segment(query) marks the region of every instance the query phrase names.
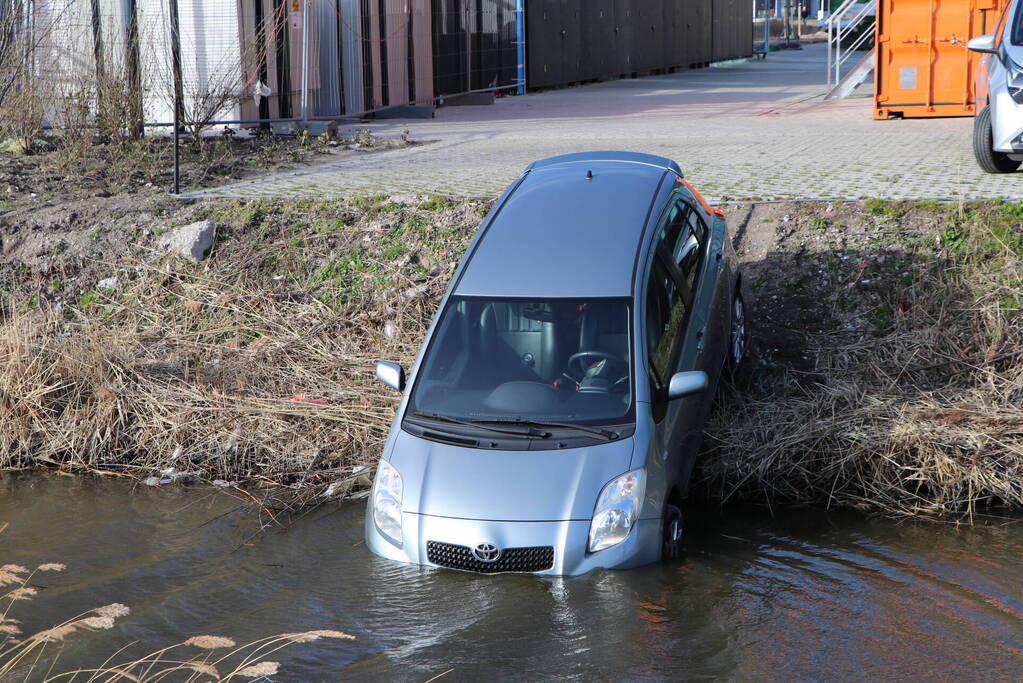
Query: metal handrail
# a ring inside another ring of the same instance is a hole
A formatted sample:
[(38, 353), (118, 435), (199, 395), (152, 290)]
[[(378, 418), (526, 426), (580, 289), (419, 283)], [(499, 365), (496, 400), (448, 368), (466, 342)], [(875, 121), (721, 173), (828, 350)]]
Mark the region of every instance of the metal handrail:
[[(827, 68), (827, 81), (829, 88), (840, 80), (841, 65), (848, 59), (849, 53), (853, 52), (866, 42), (872, 31), (868, 29), (858, 36), (853, 45), (843, 51), (842, 46), (842, 37), (848, 33), (848, 27), (856, 27), (867, 15), (872, 10), (876, 11), (876, 0), (869, 0), (863, 4), (858, 0), (844, 0), (835, 11), (830, 14), (826, 22), (828, 33)], [(870, 29), (876, 27), (876, 16), (875, 20)], [(852, 11), (852, 18), (845, 18)]]

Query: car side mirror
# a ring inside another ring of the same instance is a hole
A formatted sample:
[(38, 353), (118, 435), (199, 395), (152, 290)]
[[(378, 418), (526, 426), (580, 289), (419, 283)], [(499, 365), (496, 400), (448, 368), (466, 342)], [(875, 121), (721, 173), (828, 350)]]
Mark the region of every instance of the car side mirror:
[(967, 48), (972, 51), (983, 53), (995, 53), (996, 51), (994, 34), (985, 35), (976, 37), (968, 41)]
[(668, 388), (668, 400), (672, 400), (688, 396), (699, 393), (707, 389), (709, 382), (707, 374), (702, 371), (689, 371), (677, 373), (672, 376)]
[(399, 364), (387, 361), (379, 361), (376, 366), (376, 378), (384, 384), (400, 392), (404, 390), (405, 386), (405, 374), (403, 369)]

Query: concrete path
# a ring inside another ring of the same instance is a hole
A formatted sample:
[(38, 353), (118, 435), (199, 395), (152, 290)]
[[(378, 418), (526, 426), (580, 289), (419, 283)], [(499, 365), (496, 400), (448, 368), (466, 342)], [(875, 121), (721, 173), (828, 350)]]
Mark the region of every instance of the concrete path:
[(974, 162), (971, 147), (972, 119), (871, 120), (872, 101), (863, 95), (823, 104), (825, 46), (818, 43), (797, 51), (772, 52), (764, 61), (740, 61), (662, 76), (616, 81), (498, 100), (494, 106), (440, 108), (433, 120), (391, 120), (366, 124), (375, 135), (395, 136), (408, 128), (412, 138), (432, 144), (348, 160), (188, 194), (193, 197), (320, 196), (387, 193), (486, 196), (499, 194), (531, 161), (552, 155), (586, 150), (623, 149), (658, 154), (677, 160), (692, 183), (712, 201), (795, 198), (971, 198), (1023, 196), (1023, 173), (996, 176), (983, 173)]

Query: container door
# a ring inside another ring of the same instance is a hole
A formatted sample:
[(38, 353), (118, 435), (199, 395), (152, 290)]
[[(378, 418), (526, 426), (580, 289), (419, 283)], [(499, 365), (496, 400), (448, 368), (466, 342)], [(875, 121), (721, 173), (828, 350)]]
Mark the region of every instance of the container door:
[(975, 64), (980, 60), (980, 56), (964, 48), (971, 37), (979, 36), (995, 18), (995, 0), (887, 0), (879, 5), (878, 33), (875, 76), (875, 118), (887, 118), (894, 115), (911, 117), (946, 116), (968, 116), (973, 114), (975, 106), (973, 80)]
[(584, 4), (580, 17), (582, 29), (581, 36), (579, 75), (580, 80), (601, 79), (609, 78), (611, 73), (611, 57), (609, 53), (613, 52), (614, 38), (614, 16), (612, 0), (593, 0)]
[(633, 42), (635, 13), (634, 6), (639, 3), (635, 0), (615, 0), (615, 54), (616, 62), (614, 71), (615, 75), (623, 75), (627, 76), (637, 71)]
[(582, 44), (581, 0), (561, 0), (560, 30), (562, 46), (562, 78), (564, 83), (577, 83), (583, 79), (580, 67)]

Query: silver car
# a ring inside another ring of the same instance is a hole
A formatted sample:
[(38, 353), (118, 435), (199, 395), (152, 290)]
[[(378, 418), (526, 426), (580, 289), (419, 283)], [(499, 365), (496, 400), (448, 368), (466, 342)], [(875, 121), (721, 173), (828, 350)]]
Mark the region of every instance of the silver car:
[(682, 537), (681, 509), (721, 369), (741, 362), (748, 339), (738, 268), (721, 211), (710, 208), (686, 181), (677, 163), (657, 156), (622, 152), (593, 152), (556, 157), (533, 163), (498, 200), (460, 263), (407, 383), (400, 365), (379, 362), (376, 377), (404, 394), (385, 445), (368, 505), (365, 530), (368, 548), (380, 556), (402, 562), (487, 573), (504, 572), (575, 575), (600, 567), (625, 569), (679, 554)]
[(1002, 11), (993, 33), (972, 39), (967, 45), (969, 49), (984, 54), (976, 69), (975, 77), (976, 109), (973, 140), (974, 153), (978, 163), (983, 170), (990, 173), (1003, 173), (1016, 171), (1023, 162), (1023, 11), (1018, 0), (1006, 3)]

